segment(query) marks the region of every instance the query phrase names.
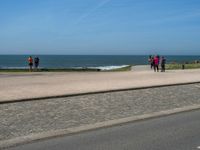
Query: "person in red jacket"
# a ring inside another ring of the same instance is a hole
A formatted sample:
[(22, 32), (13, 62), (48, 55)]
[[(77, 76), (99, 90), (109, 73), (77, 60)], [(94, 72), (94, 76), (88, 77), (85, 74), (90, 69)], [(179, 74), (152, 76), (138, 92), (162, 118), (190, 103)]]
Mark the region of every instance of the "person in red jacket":
[(29, 67), (29, 71), (32, 72), (33, 63), (33, 59), (30, 55), (28, 59)]
[(154, 60), (154, 72), (157, 72), (155, 71), (159, 72), (159, 56), (155, 56), (153, 62)]

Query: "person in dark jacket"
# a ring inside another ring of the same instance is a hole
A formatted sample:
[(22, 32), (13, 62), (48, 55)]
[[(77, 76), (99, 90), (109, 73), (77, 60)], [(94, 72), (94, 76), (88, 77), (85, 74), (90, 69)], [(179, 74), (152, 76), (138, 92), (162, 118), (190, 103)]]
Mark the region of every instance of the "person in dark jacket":
[(161, 62), (161, 72), (165, 72), (165, 68), (166, 60), (164, 57), (162, 57)]
[(148, 61), (150, 64), (150, 66), (151, 70), (154, 66), (154, 59), (153, 61), (154, 57), (155, 56), (150, 55)]
[(34, 58), (34, 65), (36, 70), (38, 70), (39, 62), (40, 61), (38, 57)]

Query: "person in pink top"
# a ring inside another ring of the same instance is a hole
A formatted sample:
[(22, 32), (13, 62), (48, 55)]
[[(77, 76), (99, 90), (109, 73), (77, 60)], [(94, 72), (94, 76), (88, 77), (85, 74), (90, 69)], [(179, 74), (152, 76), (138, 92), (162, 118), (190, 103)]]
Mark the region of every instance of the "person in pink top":
[(159, 72), (159, 56), (155, 56), (153, 62), (154, 60), (154, 72), (157, 72), (155, 71)]

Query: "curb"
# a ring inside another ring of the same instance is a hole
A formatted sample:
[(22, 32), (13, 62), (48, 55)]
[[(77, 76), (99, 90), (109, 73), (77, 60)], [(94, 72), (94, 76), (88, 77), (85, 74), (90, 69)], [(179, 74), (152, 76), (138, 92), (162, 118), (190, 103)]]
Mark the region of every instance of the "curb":
[(8, 140), (0, 141), (0, 149), (5, 149), (11, 147), (17, 146), (22, 144), (26, 144), (31, 142), (53, 138), (63, 136), (67, 136), (83, 132), (90, 131), (97, 129), (106, 128), (113, 126), (117, 126), (120, 125), (137, 121), (141, 121), (146, 119), (150, 119), (159, 117), (168, 116), (174, 114), (196, 110), (200, 109), (200, 105), (195, 105), (191, 106), (188, 106), (180, 108), (175, 108), (175, 109), (157, 112), (151, 113), (152, 114), (147, 114), (131, 117), (124, 118), (120, 119), (113, 120), (91, 124), (86, 125), (77, 127), (64, 129), (58, 130), (53, 130), (46, 132), (41, 133), (33, 134), (26, 136), (19, 137), (12, 139)]
[(192, 82), (177, 83), (173, 84), (165, 84), (159, 85), (145, 86), (129, 88), (116, 89), (110, 90), (104, 90), (100, 91), (88, 92), (79, 93), (71, 94), (58, 95), (52, 96), (37, 97), (35, 98), (27, 98), (11, 100), (6, 100), (0, 101), (0, 104), (5, 104), (21, 102), (29, 101), (42, 100), (48, 99), (59, 98), (72, 97), (88, 95), (93, 94), (100, 94), (114, 92), (126, 91), (133, 90), (137, 90), (153, 88), (165, 87), (174, 86), (188, 85), (193, 84), (199, 84), (200, 82), (200, 81), (196, 81)]

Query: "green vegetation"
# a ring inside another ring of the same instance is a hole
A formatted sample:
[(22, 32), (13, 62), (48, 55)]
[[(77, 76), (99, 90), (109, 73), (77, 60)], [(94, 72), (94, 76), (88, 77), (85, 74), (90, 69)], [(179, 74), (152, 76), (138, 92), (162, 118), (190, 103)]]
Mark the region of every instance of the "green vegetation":
[[(175, 70), (182, 69), (183, 68), (183, 64), (166, 64), (166, 69), (169, 70)], [(188, 64), (184, 64), (184, 69), (196, 69), (200, 68), (200, 63), (192, 63)]]
[(49, 69), (45, 68), (38, 71), (45, 72), (87, 72), (92, 71), (96, 72), (97, 71), (101, 71), (99, 69), (95, 69), (85, 68), (80, 68), (74, 69), (76, 68), (68, 68), (54, 69)]
[[(60, 68), (54, 69), (47, 68), (44, 68), (40, 69), (36, 70), (38, 71), (34, 70), (32, 71), (35, 72), (100, 72), (98, 71), (108, 72), (106, 71), (98, 69), (86, 68), (62, 68), (58, 69)], [(23, 72), (29, 72), (29, 69), (0, 69), (0, 72), (12, 72), (10, 73), (14, 72), (12, 73)], [(107, 71), (109, 72), (116, 71), (130, 71), (132, 66), (130, 65), (122, 68), (110, 70)]]
[(27, 69), (0, 69), (0, 72), (12, 72), (10, 73), (15, 72), (29, 72), (29, 70)]
[[(66, 68), (56, 69), (51, 69), (45, 68), (43, 69), (33, 70), (33, 72), (82, 72), (93, 71), (97, 72), (95, 71), (101, 71), (97, 69), (88, 69), (88, 68), (74, 69), (68, 68), (64, 69)], [(19, 72), (29, 72), (29, 69), (0, 69), (0, 72), (16, 72), (14, 73)]]

